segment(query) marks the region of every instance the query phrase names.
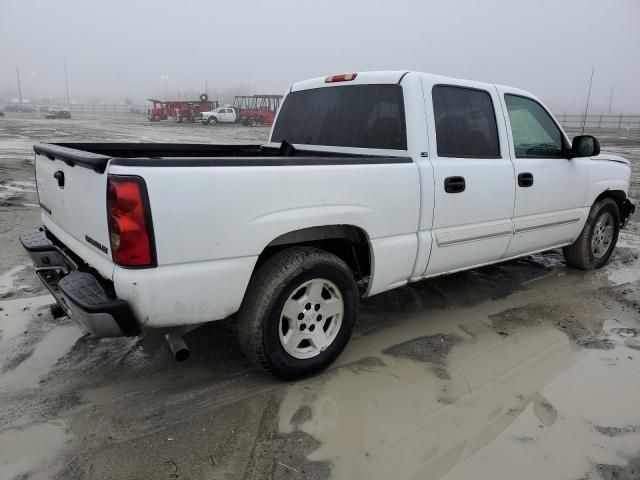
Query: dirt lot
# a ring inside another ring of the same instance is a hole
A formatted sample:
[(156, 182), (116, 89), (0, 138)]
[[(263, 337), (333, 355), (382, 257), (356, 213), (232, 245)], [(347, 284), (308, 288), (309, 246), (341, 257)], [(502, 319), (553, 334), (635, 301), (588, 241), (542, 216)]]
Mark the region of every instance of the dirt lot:
[[(583, 479), (640, 479), (640, 213), (622, 233), (612, 264), (597, 272), (584, 273), (567, 269), (558, 251), (410, 285), (363, 301), (359, 325), (349, 346), (330, 371), (298, 383), (282, 383), (254, 369), (240, 353), (232, 320), (213, 323), (187, 335), (193, 358), (181, 365), (170, 360), (165, 344), (154, 340), (90, 338), (68, 319), (52, 320), (48, 307), (52, 299), (41, 289), (17, 240), (18, 232), (38, 226), (31, 144), (35, 141), (163, 141), (231, 143), (260, 143), (266, 139), (268, 129), (225, 126), (150, 124), (135, 116), (76, 116), (71, 120), (46, 120), (30, 115), (8, 114), (0, 122), (0, 479), (306, 479)], [(640, 199), (640, 132), (598, 132), (605, 151), (613, 151), (635, 161), (632, 195)]]

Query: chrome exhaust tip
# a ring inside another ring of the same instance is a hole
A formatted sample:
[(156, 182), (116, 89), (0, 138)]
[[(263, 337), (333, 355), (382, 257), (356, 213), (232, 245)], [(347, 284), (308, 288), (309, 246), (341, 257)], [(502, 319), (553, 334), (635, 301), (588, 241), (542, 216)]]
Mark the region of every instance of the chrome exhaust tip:
[(168, 333), (170, 334), (165, 334), (165, 338), (175, 360), (181, 362), (186, 360), (190, 357), (190, 352), (182, 336), (174, 334)]

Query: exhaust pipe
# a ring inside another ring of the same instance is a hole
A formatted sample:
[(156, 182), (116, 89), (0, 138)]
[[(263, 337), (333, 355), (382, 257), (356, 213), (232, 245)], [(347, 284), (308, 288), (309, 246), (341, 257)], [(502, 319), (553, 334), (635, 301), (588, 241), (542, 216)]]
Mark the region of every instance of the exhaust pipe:
[(170, 333), (169, 334), (165, 334), (165, 338), (172, 353), (176, 361), (182, 362), (188, 359), (190, 355), (190, 352), (182, 336)]

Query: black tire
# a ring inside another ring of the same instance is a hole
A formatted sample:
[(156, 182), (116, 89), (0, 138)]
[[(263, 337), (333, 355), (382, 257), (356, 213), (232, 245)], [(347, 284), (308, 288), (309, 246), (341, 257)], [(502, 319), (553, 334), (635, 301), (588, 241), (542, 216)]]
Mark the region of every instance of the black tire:
[(204, 94), (201, 94), (199, 98), (200, 98), (201, 101), (207, 101), (208, 99), (208, 95), (206, 93), (202, 93)]
[(212, 116), (208, 118), (207, 124), (210, 126), (215, 126), (217, 123), (216, 117)]
[(250, 119), (245, 117), (245, 118), (242, 119), (242, 125), (245, 126), (249, 126), (250, 124)]
[[(578, 239), (571, 245), (563, 248), (563, 252), (565, 259), (567, 265), (573, 268), (584, 270), (590, 270), (600, 268), (606, 264), (611, 256), (616, 245), (619, 233), (620, 223), (620, 212), (617, 204), (612, 198), (604, 198), (593, 205), (590, 212), (585, 225)], [(613, 228), (611, 240), (604, 254), (598, 255), (594, 254), (592, 246), (592, 241), (598, 222), (605, 215), (610, 215), (613, 220)]]
[[(311, 375), (325, 368), (332, 363), (345, 347), (349, 340), (356, 320), (359, 304), (359, 293), (351, 270), (342, 259), (325, 251), (308, 247), (294, 247), (279, 252), (264, 262), (252, 277), (237, 317), (239, 342), (245, 354), (256, 365), (277, 377), (288, 380), (296, 379)], [(282, 345), (279, 334), (280, 322), (283, 306), (289, 298), (303, 283), (318, 278), (328, 279), (339, 289), (343, 300), (344, 312), (340, 328), (332, 342), (322, 351), (312, 358), (301, 359), (292, 357)]]

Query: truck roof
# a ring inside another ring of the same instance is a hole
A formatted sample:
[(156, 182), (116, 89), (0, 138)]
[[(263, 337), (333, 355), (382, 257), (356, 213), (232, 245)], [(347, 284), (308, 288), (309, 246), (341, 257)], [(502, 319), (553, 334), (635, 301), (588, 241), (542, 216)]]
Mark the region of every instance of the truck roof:
[[(476, 86), (487, 88), (493, 87), (493, 86), (507, 90), (514, 93), (519, 93), (536, 98), (529, 92), (513, 87), (483, 82), (479, 82), (469, 79), (463, 79), (428, 73), (404, 70), (396, 71), (376, 71), (354, 72), (344, 72), (347, 74), (356, 74), (356, 78), (347, 82), (351, 85), (364, 84), (391, 84), (398, 83), (408, 74), (415, 73), (427, 77), (437, 82), (447, 83), (453, 81), (457, 82), (468, 81), (473, 81)], [(297, 82), (292, 84), (290, 90), (291, 92), (309, 89), (345, 85), (344, 82), (327, 83), (326, 80), (330, 75)]]

